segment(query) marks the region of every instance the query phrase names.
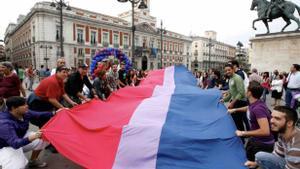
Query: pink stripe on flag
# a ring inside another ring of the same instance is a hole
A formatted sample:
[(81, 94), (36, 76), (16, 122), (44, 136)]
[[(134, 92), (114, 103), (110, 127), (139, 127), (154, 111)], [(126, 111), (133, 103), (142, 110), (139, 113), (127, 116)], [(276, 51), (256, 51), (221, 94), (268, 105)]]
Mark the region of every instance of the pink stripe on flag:
[(152, 96), (155, 86), (163, 84), (163, 74), (164, 70), (152, 71), (139, 87), (127, 87), (113, 93), (106, 103), (99, 100), (94, 100), (90, 102), (76, 107), (69, 110), (65, 109), (57, 113), (43, 128), (43, 136), (53, 144), (61, 154), (82, 166), (89, 169), (111, 169), (113, 166), (121, 138), (123, 127), (129, 123), (133, 114), (142, 101)]
[(156, 165), (156, 157), (158, 149), (162, 128), (165, 122), (171, 98), (175, 88), (174, 77), (174, 67), (170, 67), (165, 70), (164, 75), (164, 81), (163, 86), (156, 86), (153, 93), (152, 97), (146, 99), (138, 106), (130, 120), (129, 124), (123, 127), (122, 134), (118, 150), (115, 160), (114, 164), (113, 169), (147, 169), (154, 169)]

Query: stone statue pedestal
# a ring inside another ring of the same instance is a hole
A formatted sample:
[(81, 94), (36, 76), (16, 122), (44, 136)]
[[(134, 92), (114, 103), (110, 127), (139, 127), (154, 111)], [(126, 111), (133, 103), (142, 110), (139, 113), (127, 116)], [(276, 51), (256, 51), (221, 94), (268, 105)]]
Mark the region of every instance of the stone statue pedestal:
[(254, 38), (250, 39), (251, 44), (250, 46), (249, 61), (251, 64), (251, 68), (257, 68), (259, 72), (273, 72), (276, 68), (280, 72), (284, 71), (289, 72), (291, 65), (295, 63), (300, 64), (300, 31), (295, 31), (293, 32), (274, 33), (270, 34), (262, 34), (258, 35)]

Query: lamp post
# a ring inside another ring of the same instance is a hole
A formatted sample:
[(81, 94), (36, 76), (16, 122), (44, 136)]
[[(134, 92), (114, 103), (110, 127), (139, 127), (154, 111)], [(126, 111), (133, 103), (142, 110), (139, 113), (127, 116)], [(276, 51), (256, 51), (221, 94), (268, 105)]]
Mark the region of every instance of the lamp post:
[(145, 0), (118, 0), (118, 2), (123, 2), (121, 3), (130, 2), (132, 6), (132, 29), (131, 27), (132, 35), (132, 63), (134, 68), (136, 67), (135, 64), (135, 54), (134, 56), (135, 50), (135, 33), (134, 16), (134, 7), (138, 4), (139, 4), (138, 9), (146, 9), (147, 7), (147, 6), (144, 1)]
[(242, 50), (243, 44), (239, 41), (238, 40), (237, 47), (238, 50), (236, 55), (239, 63), (241, 67), (243, 67), (243, 63), (241, 63), (242, 61), (241, 62), (241, 57), (243, 57), (243, 51)]
[(211, 67), (211, 47), (215, 46), (214, 45), (212, 42), (211, 38), (209, 38), (209, 43), (205, 46), (209, 47), (209, 55), (208, 53), (209, 57), (208, 66), (207, 72)]
[(158, 32), (160, 33), (161, 49), (161, 52), (160, 50), (161, 54), (161, 56), (160, 60), (161, 58), (160, 63), (161, 63), (160, 68), (163, 68), (163, 51), (162, 53), (163, 49), (163, 34), (167, 32), (166, 31), (164, 27), (163, 29), (163, 23), (161, 19), (161, 26), (159, 30), (158, 28)]
[[(5, 54), (5, 61), (9, 61), (8, 60), (6, 56)], [(0, 42), (4, 42), (4, 40), (0, 39)], [(4, 45), (3, 44), (3, 46), (4, 46)]]
[(52, 7), (56, 7), (56, 9), (60, 11), (60, 49), (61, 49), (60, 53), (60, 57), (64, 57), (63, 42), (63, 8), (66, 7), (66, 10), (71, 10), (71, 7), (64, 2), (64, 0), (62, 0), (56, 1), (56, 0), (49, 5)]
[(46, 57), (44, 57), (44, 59), (46, 63), (46, 70), (48, 67), (48, 62), (49, 58), (47, 56), (47, 49), (52, 49), (52, 46), (48, 45), (40, 45), (40, 48), (45, 48), (46, 50)]

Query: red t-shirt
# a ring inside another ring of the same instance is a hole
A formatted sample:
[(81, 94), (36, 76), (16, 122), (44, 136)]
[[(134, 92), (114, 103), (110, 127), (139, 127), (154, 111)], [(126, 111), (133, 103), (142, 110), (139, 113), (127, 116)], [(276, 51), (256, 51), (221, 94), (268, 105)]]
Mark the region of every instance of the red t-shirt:
[(65, 95), (64, 86), (63, 80), (57, 78), (56, 74), (55, 74), (51, 76), (46, 78), (40, 82), (39, 86), (36, 88), (34, 92), (35, 94), (36, 95), (40, 97), (44, 100), (48, 100), (50, 98), (56, 99), (59, 101), (61, 98), (64, 93)]
[(10, 76), (7, 76), (0, 79), (0, 97), (9, 98), (7, 97), (16, 96), (20, 96), (20, 83), (21, 83), (18, 76), (14, 73)]

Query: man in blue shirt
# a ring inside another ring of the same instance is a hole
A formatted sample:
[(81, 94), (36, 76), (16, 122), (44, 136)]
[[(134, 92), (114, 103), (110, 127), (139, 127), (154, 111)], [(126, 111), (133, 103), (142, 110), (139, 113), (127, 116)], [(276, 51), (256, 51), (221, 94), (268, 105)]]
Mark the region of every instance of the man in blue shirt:
[(49, 143), (46, 142), (40, 139), (42, 134), (42, 131), (32, 132), (28, 132), (29, 124), (30, 120), (41, 120), (52, 117), (52, 112), (36, 112), (28, 111), (28, 107), (24, 98), (18, 96), (14, 96), (7, 99), (6, 103), (7, 109), (6, 111), (0, 113), (0, 166), (4, 169), (21, 169), (25, 168), (28, 162), (23, 152), (32, 151), (32, 155), (28, 165), (30, 167), (36, 167), (40, 168), (42, 167), (46, 167), (47, 164), (43, 162), (39, 162), (37, 159), (39, 154)]

